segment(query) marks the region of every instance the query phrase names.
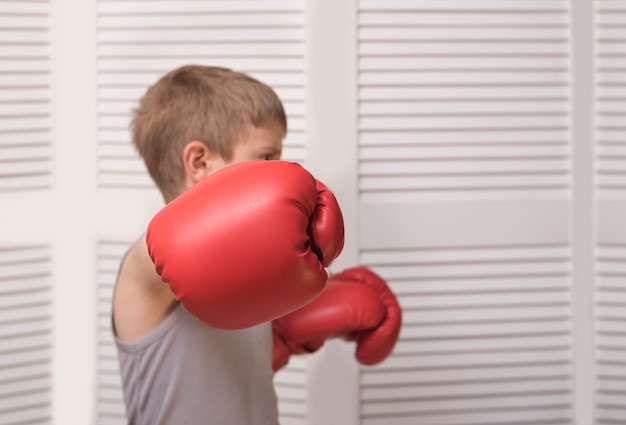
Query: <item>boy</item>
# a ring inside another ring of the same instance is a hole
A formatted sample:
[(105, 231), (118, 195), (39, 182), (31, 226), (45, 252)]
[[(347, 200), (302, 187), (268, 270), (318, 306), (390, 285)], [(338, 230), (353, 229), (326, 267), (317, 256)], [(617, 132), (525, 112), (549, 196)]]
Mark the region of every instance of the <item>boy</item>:
[[(113, 327), (118, 349), (129, 424), (141, 425), (214, 423), (219, 424), (277, 424), (277, 405), (272, 380), (271, 358), (272, 348), (271, 329), (268, 323), (237, 331), (225, 331), (204, 326), (184, 310), (157, 273), (148, 252), (144, 236), (131, 247), (121, 264), (113, 301)], [(168, 73), (147, 91), (134, 113), (132, 124), (133, 142), (167, 204), (202, 179), (229, 164), (260, 159), (279, 159), (287, 129), (286, 117), (280, 100), (269, 87), (243, 74), (216, 67), (185, 66)]]
[[(302, 235), (272, 233), (277, 224), (292, 218), (279, 215), (273, 204), (264, 226), (251, 225), (265, 234), (267, 262), (276, 257), (277, 272), (270, 276), (246, 254), (224, 248), (231, 231), (196, 237), (200, 228), (211, 227), (217, 215), (197, 210), (198, 201), (225, 209), (227, 219), (251, 212), (228, 231), (248, 225), (260, 209), (253, 203), (266, 204), (272, 190), (258, 200), (224, 207), (232, 197), (233, 187), (210, 175), (240, 177), (240, 168), (259, 169), (263, 160), (279, 160), (288, 125), (281, 101), (270, 87), (244, 74), (227, 69), (191, 65), (172, 70), (147, 90), (134, 114), (132, 125), (133, 142), (167, 204), (151, 223), (147, 234), (131, 247), (121, 264), (113, 300), (113, 326), (120, 364), (128, 417), (130, 425), (193, 425), (197, 424), (274, 425), (278, 423), (277, 401), (273, 386), (273, 371), (286, 364), (291, 354), (316, 351), (327, 337), (343, 336), (363, 344), (356, 358), (365, 363), (375, 364), (388, 355), (399, 333), (399, 306), (384, 282), (365, 269), (345, 277), (311, 302), (326, 286), (325, 268), (343, 248), (343, 220), (331, 193), (307, 174), (292, 187), (313, 186), (298, 202), (285, 202), (290, 206), (312, 205), (316, 211), (305, 211), (304, 242)], [(189, 290), (178, 291), (192, 280), (197, 280), (192, 289), (204, 296), (214, 288), (231, 292), (236, 283), (235, 273), (248, 268), (253, 277), (238, 282), (252, 289), (236, 298), (207, 307), (205, 301), (189, 300)], [(306, 269), (300, 271), (303, 256), (295, 256), (296, 267), (285, 267), (291, 260), (283, 253), (275, 254), (281, 239), (292, 237), (309, 251)], [(302, 284), (313, 275), (315, 296), (291, 301), (292, 292), (312, 289)], [(207, 268), (202, 259), (214, 256), (198, 243), (217, 244), (216, 254), (224, 257)], [(172, 267), (173, 263), (196, 255), (198, 259), (192, 266)], [(285, 300), (291, 303), (268, 313), (268, 305)], [(219, 274), (220, 264), (236, 256), (231, 265)], [(220, 233), (225, 233), (224, 242), (215, 241)], [(213, 326), (217, 310), (219, 326)], [(293, 164), (271, 161), (278, 166)], [(254, 240), (241, 246), (255, 246)], [(221, 222), (212, 226), (221, 231)], [(259, 282), (267, 286), (251, 288)], [(320, 315), (320, 308), (331, 313)], [(285, 279), (286, 285), (273, 283)], [(253, 178), (265, 180), (260, 173)], [(175, 235), (166, 232), (171, 226)]]

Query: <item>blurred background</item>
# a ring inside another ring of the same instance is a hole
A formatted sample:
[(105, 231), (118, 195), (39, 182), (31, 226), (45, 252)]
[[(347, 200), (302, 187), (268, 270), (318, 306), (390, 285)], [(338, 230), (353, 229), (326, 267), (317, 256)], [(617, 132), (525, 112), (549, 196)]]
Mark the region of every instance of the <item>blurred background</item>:
[(346, 247), (331, 272), (363, 263), (388, 280), (405, 310), (401, 337), (391, 358), (373, 368), (357, 366), (351, 344), (332, 340), (317, 354), (295, 358), (275, 376), (282, 425), (545, 425), (626, 423), (626, 224), (626, 73), (626, 0), (178, 0), (0, 0), (0, 424), (124, 425), (126, 421), (110, 324), (111, 297), (119, 260), (163, 203), (129, 142), (129, 113), (148, 85), (173, 68), (190, 63), (222, 66), (244, 71), (272, 86), (285, 104), (290, 124), (283, 159), (300, 162), (335, 191), (346, 217)]

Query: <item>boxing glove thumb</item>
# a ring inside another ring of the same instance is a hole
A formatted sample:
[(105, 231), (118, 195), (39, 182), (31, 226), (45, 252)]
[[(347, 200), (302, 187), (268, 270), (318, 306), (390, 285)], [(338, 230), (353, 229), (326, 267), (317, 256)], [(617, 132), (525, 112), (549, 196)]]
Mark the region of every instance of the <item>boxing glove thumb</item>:
[(312, 240), (313, 248), (322, 264), (327, 267), (337, 258), (343, 249), (344, 245), (344, 228), (343, 215), (336, 212), (340, 209), (334, 194), (321, 182), (316, 179), (317, 199), (315, 209), (310, 219), (308, 232)]

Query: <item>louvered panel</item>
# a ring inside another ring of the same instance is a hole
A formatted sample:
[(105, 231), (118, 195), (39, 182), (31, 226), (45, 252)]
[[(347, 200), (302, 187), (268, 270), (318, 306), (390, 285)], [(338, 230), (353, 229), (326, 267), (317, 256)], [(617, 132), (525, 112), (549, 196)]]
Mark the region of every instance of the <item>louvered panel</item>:
[(275, 388), (278, 399), (279, 421), (280, 425), (307, 425), (307, 381), (306, 354), (299, 356), (293, 356), (289, 359), (289, 363), (275, 374), (274, 381)]
[(622, 215), (621, 211), (626, 195), (626, 127), (623, 123), (626, 112), (626, 79), (623, 74), (626, 63), (626, 1), (620, 0), (611, 1), (597, 0), (594, 3), (595, 105), (594, 115), (595, 185), (598, 202), (596, 207), (598, 214), (596, 221), (598, 241), (595, 251), (595, 270), (596, 268), (594, 315), (595, 345), (595, 424), (600, 425), (626, 423), (626, 405), (623, 398), (626, 393), (626, 376), (624, 372), (626, 321), (623, 311), (626, 304), (624, 278), (626, 274), (626, 239), (621, 229)]
[(369, 266), (387, 280), (398, 297), (403, 308), (403, 328), (394, 353), (383, 363), (371, 368), (361, 368), (361, 417), (363, 425), (382, 424), (466, 425), (483, 424), (571, 424), (572, 388), (570, 248), (568, 244), (545, 244), (387, 249), (363, 249), (360, 262)]
[(112, 297), (117, 273), (121, 260), (132, 243), (131, 241), (117, 241), (107, 240), (98, 242), (98, 289), (97, 293), (98, 311), (97, 387), (97, 425), (122, 425), (127, 423), (117, 352), (112, 334), (111, 321)]
[(595, 118), (596, 183), (599, 195), (603, 197), (623, 198), (626, 193), (626, 127), (623, 122), (626, 115), (626, 78), (623, 73), (626, 65), (626, 1), (594, 1), (595, 15), (595, 94), (596, 98), (595, 111)]
[(283, 102), (288, 116), (288, 135), (284, 142), (283, 159), (304, 162), (305, 157), (304, 70), (304, 1), (133, 1), (116, 1), (100, 0), (98, 4), (98, 104), (99, 126), (98, 159), (98, 179), (100, 187), (148, 188), (154, 186), (131, 144), (129, 132), (130, 112), (147, 87), (168, 71), (182, 65), (192, 63), (227, 67), (248, 73), (273, 87)]
[(361, 198), (364, 203), (413, 202), (448, 200), (462, 201), (513, 199), (542, 199), (567, 198), (570, 185), (570, 79), (569, 2), (561, 0), (497, 1), (361, 0), (358, 4), (358, 78), (359, 165)]
[(49, 24), (49, 1), (22, 2), (16, 1), (5, 1), (0, 3), (0, 82), (0, 191), (46, 188), (51, 184), (51, 162), (50, 75)]
[(0, 349), (0, 423), (8, 425), (37, 424), (51, 424), (51, 400), (52, 396), (51, 367), (51, 344), (52, 336), (51, 313), (51, 277), (50, 250), (48, 246), (21, 246), (11, 247), (0, 247), (0, 337), (2, 341)]
[(597, 377), (596, 392), (596, 416), (598, 425), (605, 424), (622, 423), (626, 422), (626, 405), (623, 400), (626, 393), (625, 355), (626, 351), (625, 337), (626, 331), (626, 318), (624, 306), (626, 306), (626, 286), (624, 277), (626, 277), (626, 244), (617, 244), (601, 243), (596, 250), (597, 269), (595, 311)]

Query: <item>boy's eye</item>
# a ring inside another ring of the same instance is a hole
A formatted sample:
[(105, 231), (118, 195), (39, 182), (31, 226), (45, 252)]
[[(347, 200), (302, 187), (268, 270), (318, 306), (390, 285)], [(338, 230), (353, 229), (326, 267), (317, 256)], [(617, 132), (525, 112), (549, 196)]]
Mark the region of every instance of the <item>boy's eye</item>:
[(266, 154), (261, 156), (261, 158), (264, 160), (272, 160), (274, 155), (272, 154)]

